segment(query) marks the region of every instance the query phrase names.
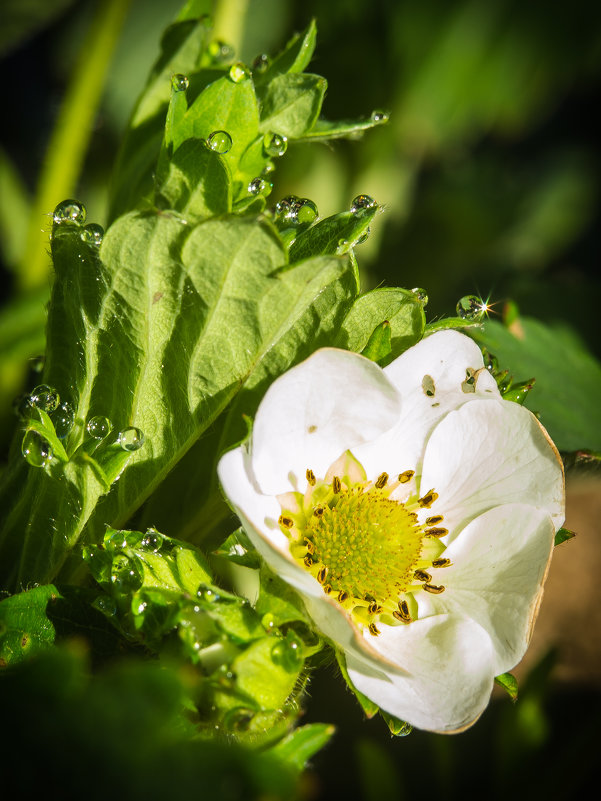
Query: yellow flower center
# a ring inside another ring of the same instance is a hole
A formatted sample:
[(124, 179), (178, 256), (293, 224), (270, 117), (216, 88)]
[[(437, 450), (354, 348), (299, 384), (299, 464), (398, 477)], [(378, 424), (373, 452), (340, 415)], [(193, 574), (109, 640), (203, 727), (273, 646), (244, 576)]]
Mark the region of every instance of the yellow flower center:
[(413, 482), (414, 471), (408, 470), (390, 479), (387, 473), (380, 474), (375, 481), (368, 481), (361, 466), (348, 451), (330, 467), (324, 479), (318, 480), (311, 469), (307, 470), (307, 488), (305, 493), (287, 493), (279, 498), (283, 510), (278, 522), (282, 531), (289, 537), (291, 555), (322, 584), (324, 592), (332, 597), (349, 612), (357, 624), (367, 628), (373, 636), (379, 633), (377, 623), (392, 625), (406, 624), (417, 617), (417, 603), (414, 596), (418, 589), (437, 594), (444, 590), (444, 586), (433, 581), (432, 569), (444, 567), (451, 563), (440, 555), (446, 549), (440, 540), (448, 531), (440, 526), (442, 515), (431, 515), (420, 522), (418, 512), (430, 507), (439, 495), (432, 489), (419, 498)]

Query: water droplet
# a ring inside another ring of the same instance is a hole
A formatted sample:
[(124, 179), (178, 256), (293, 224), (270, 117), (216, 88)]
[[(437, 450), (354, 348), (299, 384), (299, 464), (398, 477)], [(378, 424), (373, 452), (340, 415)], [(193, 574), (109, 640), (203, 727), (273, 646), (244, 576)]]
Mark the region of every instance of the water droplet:
[(152, 527), (147, 529), (147, 530), (142, 540), (141, 544), (144, 549), (152, 551), (153, 553), (157, 553), (161, 548), (164, 542), (164, 536), (159, 531)]
[(483, 361), (486, 368), (491, 374), (496, 374), (499, 370), (499, 364), (496, 356), (489, 352), (486, 348), (482, 348)]
[(75, 416), (74, 410), (69, 402), (64, 401), (59, 404), (56, 409), (51, 415), (51, 418), (54, 425), (56, 434), (59, 439), (64, 439), (69, 433), (73, 427)]
[(133, 560), (124, 554), (117, 554), (113, 559), (110, 580), (113, 586), (119, 590), (124, 592), (136, 590), (142, 585), (142, 576), (137, 566)]
[(250, 71), (246, 65), (240, 62), (237, 62), (230, 67), (229, 74), (231, 80), (235, 83), (240, 83), (244, 81), (249, 79), (251, 74)]
[(114, 599), (107, 595), (100, 595), (92, 602), (92, 606), (107, 616), (112, 618), (117, 612), (117, 605)]
[(291, 195), (284, 198), (277, 203), (275, 209), (276, 218), (278, 222), (288, 225), (305, 225), (314, 222), (318, 216), (318, 210), (316, 204), (308, 198), (301, 198)]
[(350, 242), (344, 238), (338, 240), (336, 251), (336, 255), (342, 255), (349, 251), (348, 250), (350, 246)]
[(123, 530), (115, 530), (109, 528), (105, 534), (103, 540), (104, 547), (108, 550), (113, 551), (116, 549), (122, 549), (128, 547), (128, 541), (126, 537), (127, 532)]
[(284, 639), (278, 640), (273, 646), (271, 650), (271, 655), (274, 662), (290, 672), (296, 672), (302, 667), (303, 661), (303, 645), (301, 640), (290, 630)]
[(263, 146), (264, 154), (269, 157), (280, 157), (284, 155), (287, 149), (288, 142), (287, 141), (287, 137), (276, 133), (266, 133), (263, 139)]
[(95, 223), (91, 223), (84, 226), (80, 233), (80, 238), (85, 242), (98, 248), (102, 243), (104, 235), (104, 228), (100, 225)]
[(109, 434), (113, 427), (109, 418), (99, 415), (100, 416), (95, 416), (89, 419), (86, 428), (89, 435), (93, 438), (98, 440), (102, 440)]
[(350, 209), (353, 214), (357, 213), (365, 209), (375, 208), (377, 205), (376, 201), (368, 195), (364, 194), (359, 194), (352, 200)]
[(248, 185), (248, 193), (255, 196), (259, 195), (266, 197), (270, 194), (273, 188), (273, 184), (271, 182), (267, 181), (260, 177), (255, 177)]
[(456, 307), (457, 316), (463, 319), (471, 321), (479, 321), (483, 320), (487, 313), (488, 309), (487, 305), (480, 297), (473, 295), (466, 295), (459, 300)]
[(232, 148), (232, 138), (226, 131), (218, 130), (211, 133), (207, 140), (208, 147), (213, 151), (221, 155), (225, 154)]
[(67, 199), (57, 205), (53, 213), (53, 218), (54, 224), (59, 225), (65, 223), (74, 223), (80, 225), (84, 223), (87, 215), (86, 209), (84, 205), (78, 201), (73, 199)]
[(171, 80), (171, 84), (173, 91), (177, 92), (181, 92), (187, 90), (189, 85), (189, 80), (187, 76), (181, 73), (177, 73), (172, 76)]
[(270, 632), (274, 631), (276, 626), (275, 622), (275, 618), (273, 614), (268, 612), (262, 616), (261, 622), (266, 631)]
[(389, 120), (389, 113), (381, 110), (374, 110), (371, 115), (372, 122), (379, 123), (383, 123)]
[(297, 206), (301, 199), (294, 195), (290, 195), (281, 199), (275, 206), (275, 215), (278, 220), (283, 221), (289, 217), (293, 209)]
[(411, 290), (414, 295), (419, 302), (425, 307), (428, 303), (428, 297), (427, 292), (422, 288), (416, 287)]
[(144, 443), (145, 438), (143, 432), (139, 429), (134, 427), (130, 427), (125, 429), (119, 433), (117, 441), (122, 448), (127, 451), (136, 451), (141, 448)]
[(47, 440), (35, 431), (29, 430), (24, 435), (21, 448), (22, 454), (28, 463), (35, 467), (44, 467), (52, 461), (53, 453), (52, 448)]
[(248, 708), (242, 707), (235, 707), (227, 712), (224, 718), (224, 725), (227, 730), (232, 731), (240, 732), (248, 730), (254, 716), (254, 711)]
[(311, 200), (307, 198), (301, 199), (301, 201), (296, 211), (296, 222), (301, 225), (313, 223), (318, 218), (318, 210), (316, 204)]
[(208, 47), (208, 51), (209, 55), (214, 62), (223, 63), (232, 59), (235, 54), (234, 48), (230, 45), (221, 40), (216, 39), (211, 42)]
[(255, 57), (252, 63), (252, 71), (261, 74), (266, 71), (270, 64), (270, 59), (268, 55), (263, 52)]
[(29, 393), (23, 393), (14, 398), (12, 403), (12, 407), (15, 414), (21, 419), (26, 419), (32, 416), (34, 409), (34, 407), (31, 402), (31, 397)]
[(29, 365), (31, 370), (36, 373), (41, 373), (44, 367), (45, 361), (45, 355), (39, 355), (29, 359)]
[(57, 408), (60, 402), (60, 397), (57, 390), (45, 384), (41, 384), (34, 388), (30, 394), (30, 403), (37, 408), (42, 410), (49, 414)]
[(368, 227), (364, 233), (353, 243), (353, 247), (364, 243), (368, 239), (371, 232), (371, 229), (368, 225)]
[(220, 596), (211, 586), (204, 584), (200, 584), (196, 594), (199, 600), (209, 603), (214, 603), (220, 600)]

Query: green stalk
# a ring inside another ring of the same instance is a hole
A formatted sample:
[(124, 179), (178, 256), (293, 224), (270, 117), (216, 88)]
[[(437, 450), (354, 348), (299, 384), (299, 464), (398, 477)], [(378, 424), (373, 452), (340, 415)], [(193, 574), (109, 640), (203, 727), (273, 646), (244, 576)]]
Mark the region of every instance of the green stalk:
[(94, 119), (104, 86), (106, 73), (118, 39), (130, 0), (101, 0), (83, 43), (72, 73), (72, 79), (61, 107), (47, 150), (32, 208), (24, 256), (19, 276), (21, 289), (30, 290), (47, 282), (50, 263), (47, 253), (49, 220), (48, 216), (58, 203), (74, 194), (90, 138)]
[(214, 27), (213, 34), (214, 38), (222, 40), (233, 47), (237, 55), (240, 53), (244, 33), (245, 19), (248, 8), (249, 0), (217, 0), (215, 7), (214, 18)]

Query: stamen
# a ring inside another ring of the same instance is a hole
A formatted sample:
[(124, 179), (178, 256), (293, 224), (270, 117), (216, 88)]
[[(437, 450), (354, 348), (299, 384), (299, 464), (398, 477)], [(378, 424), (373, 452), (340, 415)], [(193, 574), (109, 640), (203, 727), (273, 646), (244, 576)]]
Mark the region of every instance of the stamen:
[(317, 574), (317, 579), (320, 584), (324, 584), (325, 581), (327, 576), (328, 570), (327, 566), (322, 566), (319, 570)]
[(313, 560), (311, 556), (310, 555), (306, 555), (303, 560), (304, 564), (307, 568), (311, 568), (313, 565)]
[(426, 583), (422, 585), (422, 588), (428, 592), (434, 594), (438, 594), (442, 593), (445, 589), (445, 587), (441, 585), (434, 585)]
[(339, 494), (341, 490), (341, 481), (339, 477), (338, 476), (334, 476), (332, 482), (332, 489), (334, 493), (335, 494)]
[(411, 479), (414, 476), (415, 472), (414, 470), (407, 470), (398, 475), (398, 480), (401, 484), (408, 483)]
[(400, 619), (404, 622), (411, 622), (412, 619), (410, 614), (408, 605), (407, 601), (403, 600), (398, 602), (398, 612), (393, 613), (395, 617), (400, 616)]
[(316, 517), (320, 517), (323, 516), (324, 512), (324, 507), (322, 506), (317, 506), (313, 509), (313, 513)]
[(311, 486), (315, 486), (316, 482), (316, 478), (314, 473), (311, 469), (307, 469), (306, 473), (306, 477), (307, 481)]
[(389, 475), (385, 472), (383, 472), (378, 478), (375, 483), (375, 487), (379, 489), (381, 489), (385, 487), (388, 481)]
[(368, 629), (370, 634), (374, 636), (377, 636), (381, 633), (374, 622), (370, 623)]
[(415, 570), (414, 575), (415, 579), (421, 582), (430, 582), (432, 578), (430, 574), (423, 570)]
[(278, 520), (278, 523), (282, 526), (289, 529), (293, 527), (294, 524), (292, 519), (288, 517), (281, 515)]
[(329, 584), (324, 584), (322, 588), (324, 592), (324, 593), (329, 595), (332, 591), (332, 586)]
[(423, 508), (428, 508), (439, 498), (438, 494), (431, 488), (424, 496), (418, 500), (418, 504)]
[(376, 601), (372, 601), (368, 607), (368, 613), (373, 615), (376, 614), (380, 614), (383, 610), (382, 606), (380, 606)]
[(451, 560), (447, 558), (439, 558), (432, 561), (432, 566), (435, 568), (441, 568), (446, 567), (452, 564)]
[(341, 590), (338, 594), (337, 599), (339, 603), (343, 603), (347, 600), (349, 596), (347, 592), (343, 590)]
[(314, 545), (312, 541), (305, 537), (304, 542), (305, 540), (307, 550), (309, 554), (313, 554), (314, 552)]
[(431, 528), (426, 530), (425, 535), (431, 537), (440, 538), (448, 534), (448, 529), (440, 527), (435, 528)]
[(437, 515), (429, 517), (428, 517), (424, 523), (428, 526), (434, 526), (443, 521), (444, 517), (443, 515)]

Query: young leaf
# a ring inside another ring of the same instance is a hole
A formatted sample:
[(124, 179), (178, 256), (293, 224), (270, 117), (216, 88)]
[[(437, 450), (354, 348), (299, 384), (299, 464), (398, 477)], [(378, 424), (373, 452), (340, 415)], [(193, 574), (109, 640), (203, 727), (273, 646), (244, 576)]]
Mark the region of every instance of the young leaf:
[(316, 45), (316, 22), (312, 20), (305, 32), (297, 34), (289, 41), (284, 50), (273, 59), (265, 71), (254, 76), (255, 85), (260, 86), (280, 75), (288, 73), (299, 73), (304, 71), (310, 62)]
[(300, 138), (313, 127), (319, 115), (327, 86), (325, 79), (317, 75), (301, 73), (293, 73), (279, 76), (273, 79), (259, 96), (261, 103), (261, 115), (260, 130), (264, 133), (275, 132), (289, 138)]
[(554, 544), (556, 546), (568, 541), (576, 536), (576, 533), (567, 529), (562, 527), (557, 532), (555, 535)]
[(494, 681), (507, 692), (513, 702), (517, 701), (518, 697), (518, 683), (513, 674), (507, 672), (495, 677)]
[(289, 253), (290, 262), (294, 263), (303, 259), (318, 255), (346, 253), (363, 236), (369, 232), (369, 226), (378, 210), (378, 206), (361, 210), (360, 212), (343, 212), (324, 219), (298, 234), (290, 248)]
[(335, 733), (335, 728), (330, 724), (315, 723), (302, 726), (291, 732), (268, 751), (269, 754), (290, 765), (297, 771), (302, 771), (313, 756), (327, 744)]

